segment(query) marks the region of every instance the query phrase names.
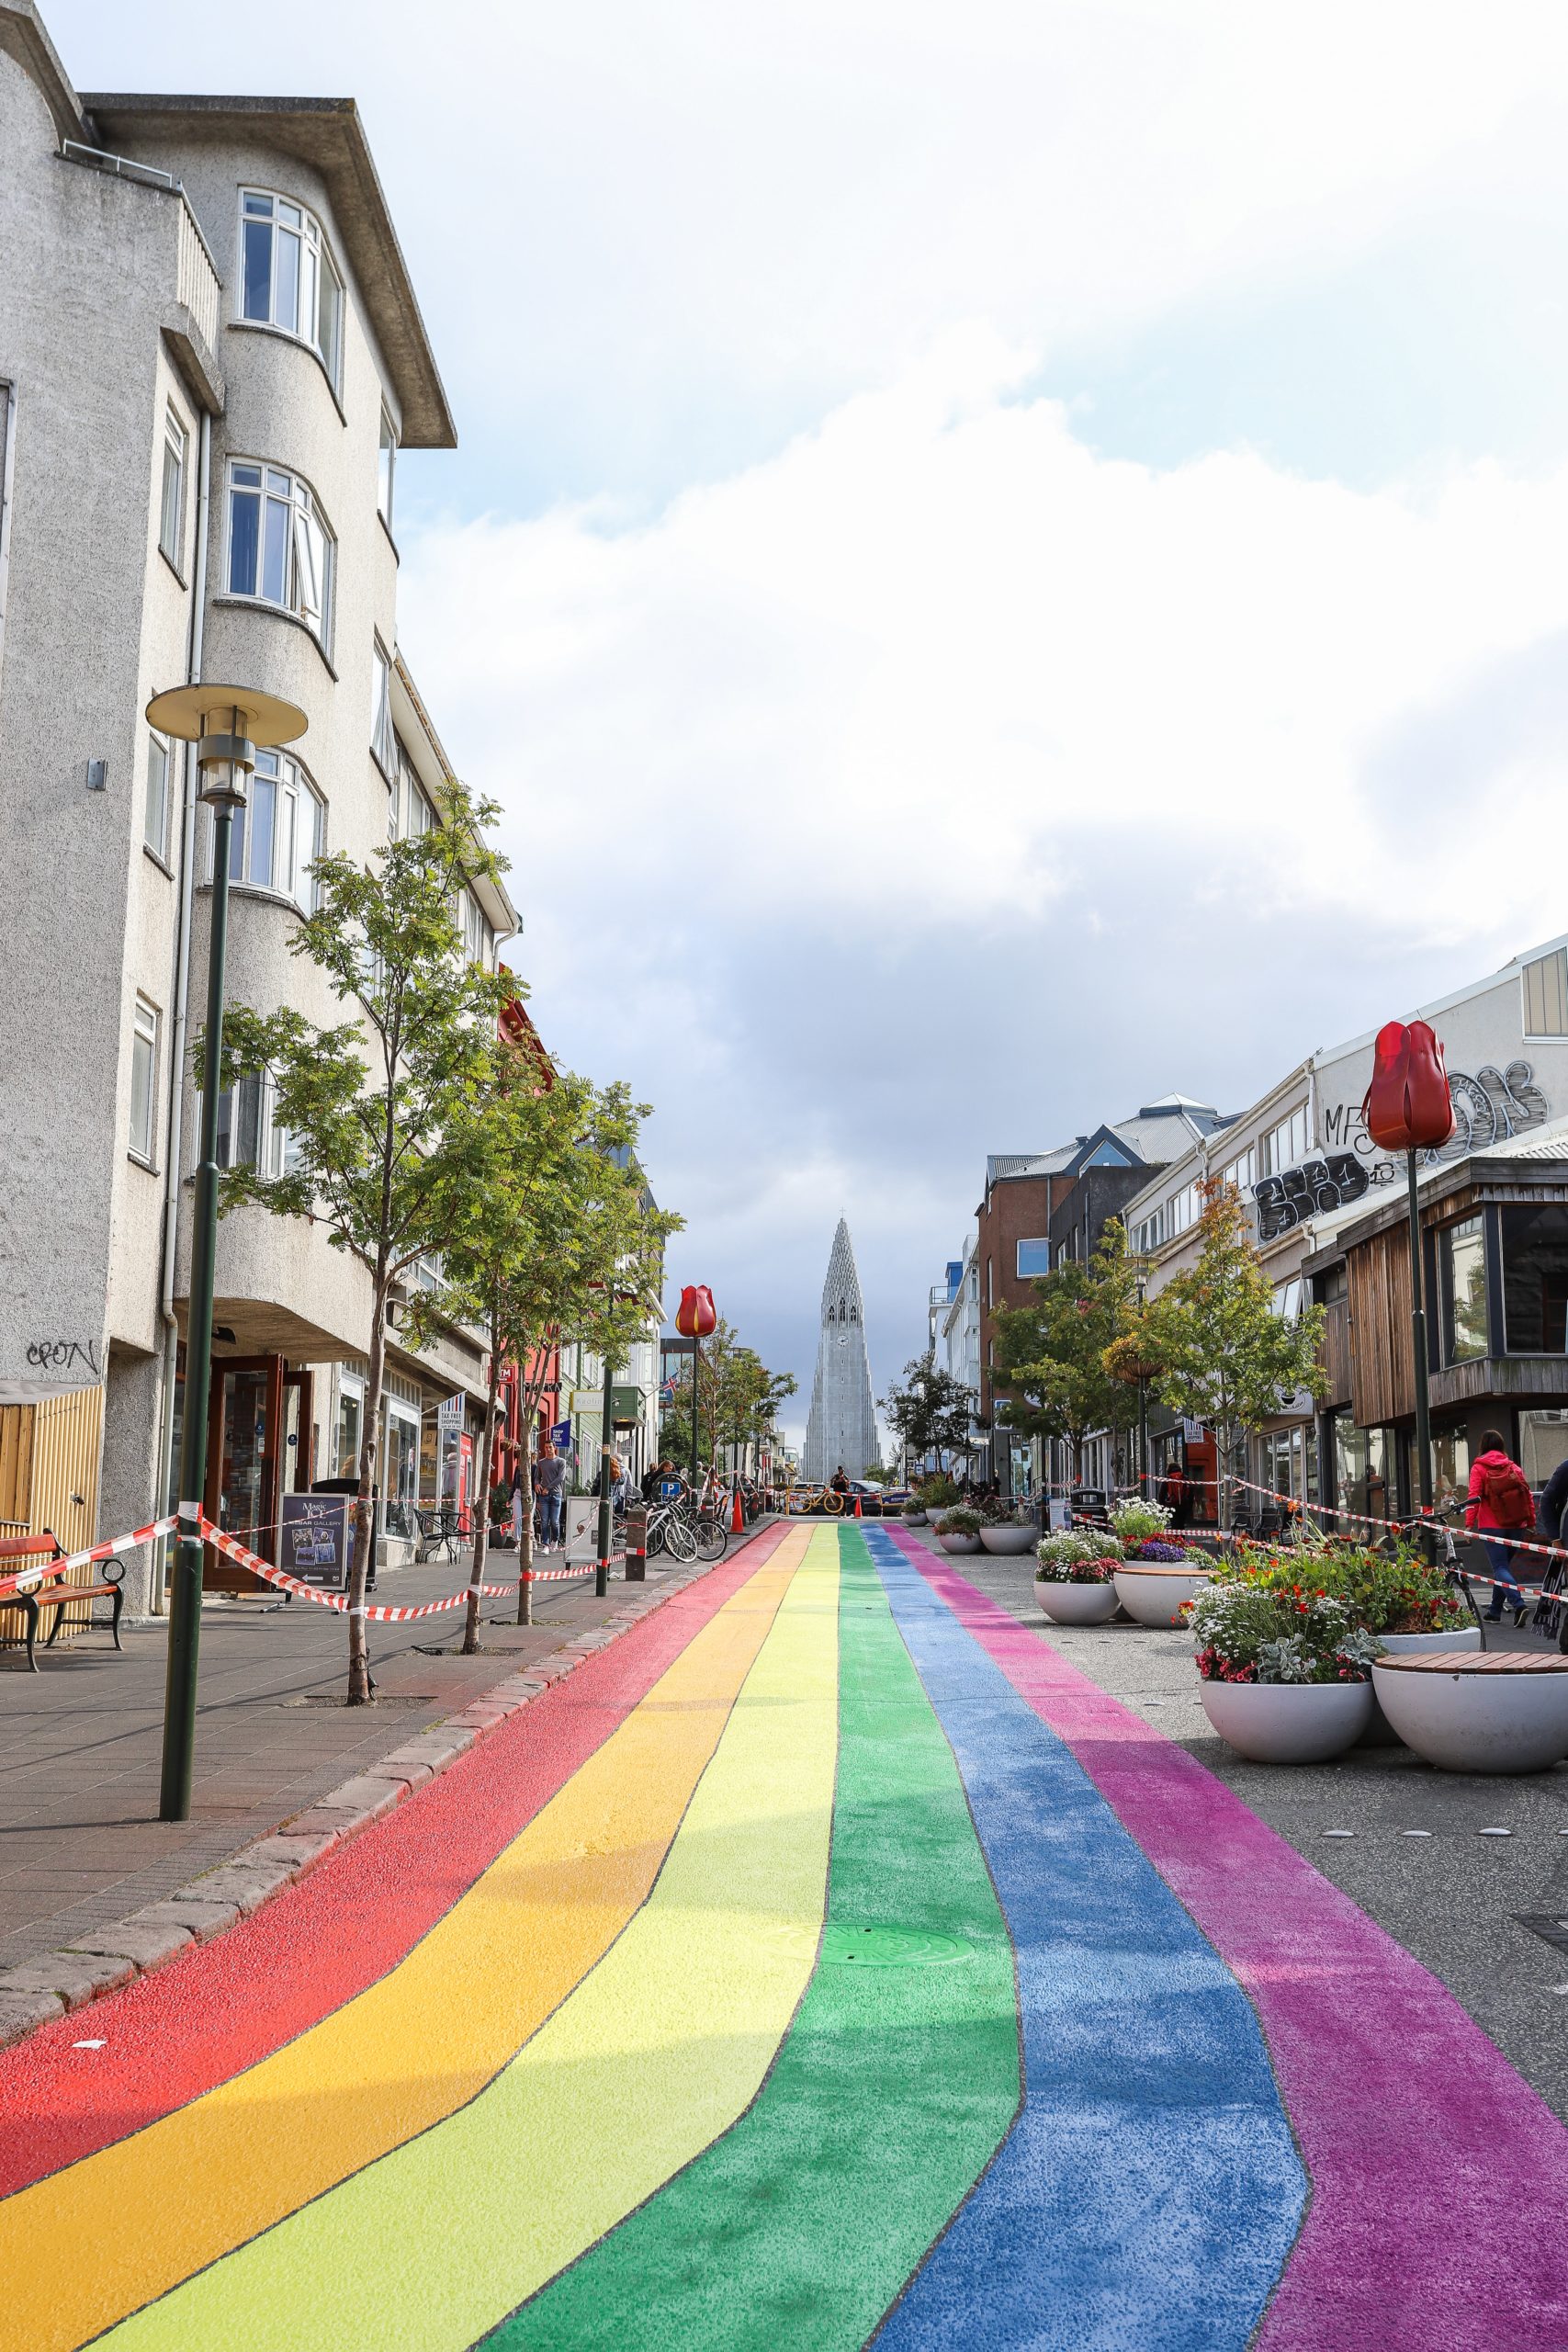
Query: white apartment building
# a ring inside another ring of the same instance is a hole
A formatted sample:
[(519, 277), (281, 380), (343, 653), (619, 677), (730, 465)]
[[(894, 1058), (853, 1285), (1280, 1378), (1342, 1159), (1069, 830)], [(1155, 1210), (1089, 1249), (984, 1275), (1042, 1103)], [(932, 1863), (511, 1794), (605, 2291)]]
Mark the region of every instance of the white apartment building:
[[(252, 684), (299, 706), (309, 731), (285, 752), (263, 755), (233, 842), (229, 1000), (340, 1017), (321, 977), (288, 949), (323, 846), (368, 856), (391, 833), (425, 825), (446, 758), (398, 648), (395, 481), (400, 450), (454, 447), (453, 421), (354, 102), (77, 94), (30, 0), (0, 0), (0, 893), (6, 920), (6, 1058), (0, 1077), (0, 1523), (51, 1529), (69, 1546), (133, 1528), (166, 1508), (178, 1430), (197, 1106), (187, 1070), (206, 969), (210, 838), (187, 748), (150, 730), (142, 712), (154, 692), (190, 680)], [(368, 1281), (313, 1227), (243, 1209), (220, 1227), (208, 1509), (266, 1552), (280, 1494), (346, 1470), (357, 1444), (368, 1321)], [(457, 1331), (428, 1356), (392, 1351), (382, 1462), (384, 1560), (409, 1555), (412, 1507), (478, 1478), (471, 1458), (483, 1361), (472, 1336)], [(239, 1087), (221, 1113), (225, 1152), (262, 1160), (281, 1148), (262, 1088)], [(490, 962), (517, 920), (503, 890), (478, 881), (463, 908), (472, 953)], [(127, 1575), (132, 1611), (158, 1603), (145, 1550)]]

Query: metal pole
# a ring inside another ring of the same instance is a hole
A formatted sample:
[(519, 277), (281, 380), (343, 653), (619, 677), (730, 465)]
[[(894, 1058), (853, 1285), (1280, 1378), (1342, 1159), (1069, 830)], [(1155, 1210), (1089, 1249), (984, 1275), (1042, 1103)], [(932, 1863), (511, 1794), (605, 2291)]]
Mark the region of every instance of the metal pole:
[(219, 1180), (217, 1137), (228, 924), (232, 807), (220, 801), (213, 807), (213, 861), (199, 1159), (194, 1189), (191, 1273), (178, 1496), (184, 1526), (175, 1548), (171, 1589), (160, 1807), (163, 1821), (184, 1821), (190, 1815), (204, 1550), (192, 1519), (201, 1507), (206, 1487), (208, 1406), (210, 1379)]
[(608, 1565), (613, 1544), (613, 1469), (614, 1451), (612, 1420), (614, 1406), (613, 1391), (614, 1360), (606, 1341), (604, 1369), (600, 1488), (595, 1590), (596, 1598), (606, 1598)]
[(698, 1386), (700, 1371), (700, 1338), (694, 1337), (693, 1343), (692, 1464), (692, 1483), (694, 1495), (699, 1486), (700, 1454)]
[(1435, 1532), (1432, 1526), (1433, 1483), (1429, 1415), (1428, 1370), (1424, 1305), (1424, 1271), (1419, 1215), (1416, 1148), (1407, 1149), (1407, 1176), (1412, 1295), (1412, 1317), (1418, 1498), (1422, 1515), (1427, 1522), (1422, 1540), (1429, 1562), (1436, 1563)]

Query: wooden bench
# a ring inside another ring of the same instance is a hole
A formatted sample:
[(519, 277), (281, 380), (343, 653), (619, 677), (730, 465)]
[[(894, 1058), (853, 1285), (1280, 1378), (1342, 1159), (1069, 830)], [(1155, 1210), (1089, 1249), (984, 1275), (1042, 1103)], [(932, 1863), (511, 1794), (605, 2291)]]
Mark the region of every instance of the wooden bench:
[(1406, 1673), (1487, 1675), (1531, 1675), (1568, 1673), (1568, 1656), (1526, 1652), (1455, 1650), (1420, 1654), (1402, 1654), (1379, 1657), (1378, 1668)]
[[(64, 1621), (64, 1610), (73, 1602), (107, 1598), (112, 1602), (111, 1628), (116, 1650), (123, 1652), (119, 1626), (124, 1597), (122, 1587), (123, 1569), (112, 1566), (102, 1569), (98, 1581), (86, 1585), (71, 1584), (61, 1570), (47, 1564), (41, 1570), (18, 1566), (0, 1574), (0, 1607), (21, 1609), (26, 1618), (25, 1640), (29, 1671), (37, 1672), (36, 1638), (40, 1611), (52, 1610), (55, 1618), (43, 1645), (51, 1646)], [(50, 1565), (67, 1556), (51, 1532), (45, 1530), (39, 1534), (0, 1539), (0, 1571), (9, 1563), (41, 1560)]]

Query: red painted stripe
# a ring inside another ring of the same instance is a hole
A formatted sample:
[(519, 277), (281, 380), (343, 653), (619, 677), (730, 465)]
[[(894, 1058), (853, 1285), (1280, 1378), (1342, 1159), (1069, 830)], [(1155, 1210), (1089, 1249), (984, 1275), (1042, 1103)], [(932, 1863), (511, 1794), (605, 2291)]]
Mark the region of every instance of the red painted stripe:
[[(395, 1966), (627, 1716), (671, 1663), (790, 1532), (783, 1523), (763, 1532), (711, 1573), (589, 1658), (423, 1789), (229, 1932), (0, 2054), (0, 2197), (10, 2193), (136, 2131), (247, 2068), (332, 2012)], [(97, 2052), (74, 2051), (72, 2043), (90, 2035), (107, 2043)]]

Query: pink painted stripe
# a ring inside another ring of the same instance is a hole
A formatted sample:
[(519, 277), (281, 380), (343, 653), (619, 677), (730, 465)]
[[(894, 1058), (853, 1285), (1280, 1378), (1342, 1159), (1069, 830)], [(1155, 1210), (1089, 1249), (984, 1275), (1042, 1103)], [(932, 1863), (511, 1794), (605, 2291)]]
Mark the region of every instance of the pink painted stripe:
[(1568, 2132), (1442, 1984), (1180, 1747), (1115, 1701), (911, 1535), (894, 1537), (931, 1585), (1078, 1761), (1242, 1984), (1257, 2008), (1313, 2187), (1311, 2209), (1255, 2343), (1262, 2352), (1561, 2352), (1568, 2343)]

